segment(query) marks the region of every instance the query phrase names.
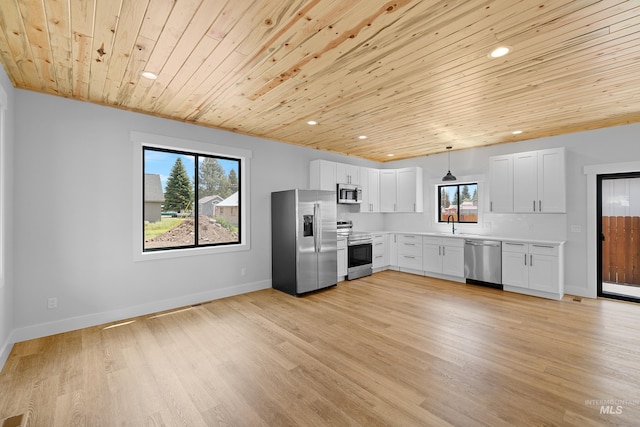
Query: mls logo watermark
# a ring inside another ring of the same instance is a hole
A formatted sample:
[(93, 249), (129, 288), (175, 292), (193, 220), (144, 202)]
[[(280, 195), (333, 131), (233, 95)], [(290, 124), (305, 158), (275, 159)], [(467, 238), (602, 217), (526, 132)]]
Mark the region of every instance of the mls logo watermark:
[(640, 399), (632, 400), (624, 399), (590, 399), (585, 401), (585, 405), (590, 406), (599, 407), (599, 415), (622, 415), (625, 407), (640, 406)]
[(600, 408), (600, 414), (619, 415), (621, 415), (623, 411), (623, 407), (620, 405), (616, 406), (610, 405), (601, 405)]

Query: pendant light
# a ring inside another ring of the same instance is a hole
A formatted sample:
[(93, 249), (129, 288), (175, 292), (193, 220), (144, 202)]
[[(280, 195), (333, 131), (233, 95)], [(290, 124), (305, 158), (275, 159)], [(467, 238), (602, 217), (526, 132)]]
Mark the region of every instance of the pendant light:
[(447, 174), (442, 178), (442, 181), (455, 181), (457, 178), (453, 175), (451, 174), (450, 169), (450, 151), (452, 148), (452, 146), (447, 146), (446, 149), (448, 150), (448, 154), (449, 166)]

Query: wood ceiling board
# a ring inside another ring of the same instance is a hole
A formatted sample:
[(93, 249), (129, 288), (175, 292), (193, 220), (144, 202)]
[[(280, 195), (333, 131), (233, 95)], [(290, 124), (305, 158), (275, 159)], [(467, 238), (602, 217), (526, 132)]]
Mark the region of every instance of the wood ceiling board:
[[(347, 2), (336, 0), (141, 0), (5, 0), (0, 15), (0, 59), (15, 87), (60, 95), (290, 143), (383, 161), (442, 152), (445, 146), (471, 147), (633, 122), (640, 111), (640, 60), (640, 3), (617, 0), (595, 0), (541, 2), (504, 0), (399, 1), (357, 0)], [(514, 47), (513, 53), (491, 61), (486, 53), (502, 42)], [(139, 78), (142, 70), (154, 71), (160, 76), (155, 81)], [(519, 136), (510, 135), (514, 126), (526, 132)], [(319, 120), (319, 127), (305, 125), (308, 119)], [(356, 138), (363, 132), (370, 137), (364, 142)], [(385, 156), (390, 150), (397, 154), (392, 159)]]

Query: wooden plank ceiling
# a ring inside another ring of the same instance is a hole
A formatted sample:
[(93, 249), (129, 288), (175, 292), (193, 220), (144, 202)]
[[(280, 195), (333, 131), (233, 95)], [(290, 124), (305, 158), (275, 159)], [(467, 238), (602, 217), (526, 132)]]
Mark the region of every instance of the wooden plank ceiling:
[[(640, 1), (600, 0), (451, 0), (441, 1), (395, 0), (0, 0), (0, 59), (15, 87), (126, 109), (384, 162), (442, 152), (450, 144), (455, 150), (618, 125), (640, 121)], [(489, 51), (502, 44), (512, 47), (512, 53), (499, 59), (488, 58)], [(143, 69), (158, 74), (156, 81), (140, 77)]]

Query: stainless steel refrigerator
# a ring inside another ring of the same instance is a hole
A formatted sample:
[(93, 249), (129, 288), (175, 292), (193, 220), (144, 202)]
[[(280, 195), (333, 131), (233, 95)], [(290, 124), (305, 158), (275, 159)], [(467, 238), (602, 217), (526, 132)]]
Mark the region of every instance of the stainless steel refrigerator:
[(271, 193), (272, 271), (272, 287), (293, 295), (297, 295), (332, 286), (337, 284), (337, 246), (336, 223), (337, 212), (335, 191), (306, 190), (294, 189)]

